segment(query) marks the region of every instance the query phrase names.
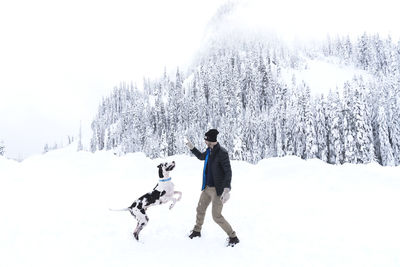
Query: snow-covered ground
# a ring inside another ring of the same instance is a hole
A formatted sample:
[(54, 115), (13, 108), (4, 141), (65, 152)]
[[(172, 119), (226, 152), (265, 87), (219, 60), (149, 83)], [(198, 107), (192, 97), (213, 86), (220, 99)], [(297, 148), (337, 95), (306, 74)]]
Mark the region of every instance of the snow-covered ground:
[(201, 239), (191, 240), (187, 237), (195, 222), (195, 210), (200, 193), (202, 162), (192, 157), (182, 155), (169, 158), (176, 160), (177, 166), (171, 173), (176, 189), (183, 192), (182, 200), (170, 211), (167, 205), (151, 207), (148, 211), (150, 222), (141, 234), (141, 242), (136, 242), (131, 234), (137, 222), (128, 212), (110, 212), (108, 208), (124, 208), (141, 195), (152, 190), (158, 179), (156, 165), (166, 159), (152, 160), (139, 153), (116, 157), (110, 152), (77, 152), (71, 147), (32, 157), (20, 163), (0, 157), (0, 238), (0, 266), (72, 266), (220, 266), (361, 266), (400, 266), (400, 167), (382, 167), (376, 164), (333, 166), (317, 160), (306, 161), (293, 157), (266, 159), (254, 165), (243, 162), (232, 161), (233, 175), (231, 198), (224, 208), (223, 213), (237, 233), (241, 243), (233, 248), (225, 247), (226, 235), (212, 220), (209, 208)]

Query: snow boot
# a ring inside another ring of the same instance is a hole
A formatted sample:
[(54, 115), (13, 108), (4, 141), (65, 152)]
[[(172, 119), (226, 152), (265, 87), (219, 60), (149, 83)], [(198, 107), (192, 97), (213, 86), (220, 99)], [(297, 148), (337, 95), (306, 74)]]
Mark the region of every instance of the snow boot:
[(195, 237), (201, 237), (201, 233), (193, 230), (189, 236), (190, 239), (193, 239)]
[(229, 237), (227, 247), (233, 247), (240, 242), (238, 238), (236, 236), (234, 237)]

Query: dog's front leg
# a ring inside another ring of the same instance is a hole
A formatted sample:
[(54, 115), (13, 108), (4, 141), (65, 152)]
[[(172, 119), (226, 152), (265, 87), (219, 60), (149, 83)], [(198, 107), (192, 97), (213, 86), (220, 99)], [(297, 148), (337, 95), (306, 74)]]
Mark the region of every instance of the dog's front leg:
[(169, 208), (170, 210), (175, 206), (177, 199), (173, 198), (170, 199), (172, 202)]
[(179, 191), (174, 191), (174, 194), (178, 194), (179, 196), (177, 199), (177, 201), (181, 201), (180, 200), (182, 196), (182, 193)]
[(172, 209), (175, 205), (178, 200), (179, 202), (182, 196), (182, 193), (179, 191), (174, 191), (173, 195), (174, 193), (174, 195), (177, 194), (180, 196), (177, 198), (173, 198), (172, 196), (171, 201), (174, 202), (170, 205), (170, 209)]

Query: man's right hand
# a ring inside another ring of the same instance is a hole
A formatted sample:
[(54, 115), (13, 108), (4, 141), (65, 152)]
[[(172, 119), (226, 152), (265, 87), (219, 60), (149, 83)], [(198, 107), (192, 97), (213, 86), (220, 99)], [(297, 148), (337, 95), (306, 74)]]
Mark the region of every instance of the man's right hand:
[(194, 145), (189, 141), (187, 137), (184, 137), (184, 141), (187, 147), (191, 150), (194, 148)]

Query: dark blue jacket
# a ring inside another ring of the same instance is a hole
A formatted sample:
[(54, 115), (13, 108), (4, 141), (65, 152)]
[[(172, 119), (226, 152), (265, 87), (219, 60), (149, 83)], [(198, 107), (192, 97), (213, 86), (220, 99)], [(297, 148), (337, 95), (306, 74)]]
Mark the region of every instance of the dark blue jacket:
[[(211, 151), (208, 157), (208, 162), (207, 166), (210, 166), (209, 170), (206, 174), (211, 172), (212, 177), (216, 190), (218, 196), (222, 195), (224, 188), (231, 188), (231, 184), (232, 172), (228, 152), (223, 147), (222, 148), (218, 142)], [(201, 160), (205, 160), (207, 155), (207, 149), (205, 152), (201, 153), (197, 148), (193, 148), (191, 151), (197, 158)], [(207, 178), (203, 179), (203, 183), (202, 190), (205, 188)]]

